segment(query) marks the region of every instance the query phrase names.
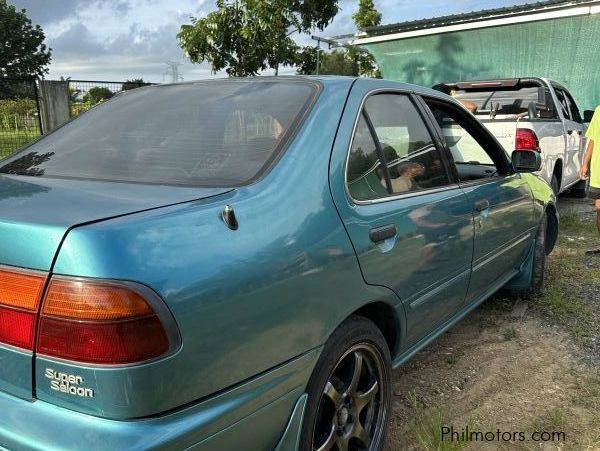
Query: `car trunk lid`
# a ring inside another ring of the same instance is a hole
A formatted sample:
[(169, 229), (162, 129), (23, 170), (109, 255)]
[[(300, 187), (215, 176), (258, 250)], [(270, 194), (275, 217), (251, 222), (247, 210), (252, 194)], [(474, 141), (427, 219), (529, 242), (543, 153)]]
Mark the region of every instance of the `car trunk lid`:
[[(37, 177), (2, 175), (0, 179), (0, 267), (8, 271), (26, 272), (44, 276), (51, 272), (53, 262), (64, 236), (72, 227), (185, 202), (197, 200), (229, 192), (232, 188), (200, 188), (92, 181), (57, 179)], [(33, 353), (15, 346), (0, 343), (0, 390), (27, 399), (34, 397), (32, 376), (33, 368)]]

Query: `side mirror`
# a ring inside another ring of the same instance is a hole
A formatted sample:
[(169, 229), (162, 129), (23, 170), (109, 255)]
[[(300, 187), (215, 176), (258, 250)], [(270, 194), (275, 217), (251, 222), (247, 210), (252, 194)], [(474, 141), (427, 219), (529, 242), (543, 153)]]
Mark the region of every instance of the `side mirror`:
[(514, 170), (519, 173), (529, 173), (536, 172), (540, 170), (542, 166), (542, 160), (540, 152), (529, 150), (515, 150), (512, 154), (511, 158)]
[(584, 121), (585, 123), (589, 123), (591, 122), (594, 115), (594, 110), (585, 110), (584, 113)]

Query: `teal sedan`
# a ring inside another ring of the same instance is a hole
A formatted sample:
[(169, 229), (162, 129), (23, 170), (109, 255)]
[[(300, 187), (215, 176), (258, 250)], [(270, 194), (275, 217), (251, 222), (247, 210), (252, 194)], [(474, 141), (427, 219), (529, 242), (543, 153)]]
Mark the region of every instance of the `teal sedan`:
[(146, 449), (352, 451), (381, 449), (391, 414), (392, 372), (498, 290), (520, 296), (534, 296), (543, 286), (547, 255), (552, 251), (558, 232), (556, 200), (550, 187), (535, 174), (541, 159), (536, 151), (515, 151), (510, 159), (492, 135), (458, 102), (436, 91), (390, 81), (336, 77), (262, 77), (195, 82), (147, 87), (123, 92), (0, 162), (0, 412), (0, 450)]

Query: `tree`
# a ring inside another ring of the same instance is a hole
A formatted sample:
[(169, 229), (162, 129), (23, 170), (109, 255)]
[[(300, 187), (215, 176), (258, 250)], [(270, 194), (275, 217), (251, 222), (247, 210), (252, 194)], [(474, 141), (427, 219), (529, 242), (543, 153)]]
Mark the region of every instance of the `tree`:
[(51, 49), (44, 44), (45, 36), (42, 28), (38, 25), (33, 26), (24, 9), (19, 11), (13, 5), (8, 5), (6, 0), (0, 0), (0, 77), (25, 77), (42, 76), (48, 73), (47, 66), (51, 59)]
[[(380, 25), (382, 19), (382, 15), (375, 7), (373, 0), (359, 0), (359, 8), (351, 17), (359, 30), (363, 30)], [(373, 56), (369, 53), (365, 51), (355, 53), (358, 66), (358, 71), (361, 76), (380, 78), (381, 74)]]
[(183, 25), (177, 35), (181, 46), (186, 52), (192, 62), (200, 63), (206, 60), (211, 66), (214, 73), (224, 69), (231, 76), (241, 76), (256, 75), (262, 70), (273, 68), (277, 74), (280, 66), (296, 65), (300, 49), (291, 37), (295, 32), (307, 33), (314, 29), (323, 30), (338, 12), (337, 0), (216, 0), (217, 9), (201, 19), (192, 18), (192, 25)]
[(312, 75), (316, 74), (317, 64), (317, 51), (319, 51), (319, 69), (318, 73), (321, 75), (331, 75), (358, 76), (358, 67), (355, 55), (353, 49), (335, 49), (330, 52), (324, 52), (313, 46), (308, 46), (301, 51), (298, 60), (298, 68), (297, 73), (303, 75)]
[(367, 28), (377, 26), (381, 24), (382, 16), (381, 14), (375, 7), (373, 0), (359, 0), (359, 7), (357, 11), (351, 16), (358, 29), (363, 31)]
[[(320, 51), (317, 46), (309, 46), (304, 48), (298, 53), (297, 63), (298, 69), (296, 73), (306, 75), (313, 75), (317, 73), (317, 52), (319, 52), (319, 68), (318, 73), (322, 75), (334, 75), (359, 76), (378, 78), (382, 77), (372, 55), (363, 49), (351, 46), (329, 52)], [(383, 16), (376, 10), (372, 0), (359, 0), (359, 8), (352, 16), (357, 28), (362, 29), (379, 25)]]
[(122, 85), (122, 89), (123, 91), (130, 90), (137, 88), (138, 88), (147, 84), (148, 83), (144, 82), (143, 78), (138, 78), (136, 79), (129, 79), (125, 81)]
[(87, 93), (83, 97), (83, 102), (88, 103), (94, 105), (102, 101), (109, 99), (115, 94), (106, 87), (97, 87), (97, 86), (89, 89)]

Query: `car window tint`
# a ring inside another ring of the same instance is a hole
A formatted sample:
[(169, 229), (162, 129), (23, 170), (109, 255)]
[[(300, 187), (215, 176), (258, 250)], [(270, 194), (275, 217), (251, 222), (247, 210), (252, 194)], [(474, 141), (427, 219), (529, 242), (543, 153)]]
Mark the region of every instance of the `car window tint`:
[[(405, 95), (389, 94), (380, 94), (369, 97), (365, 104), (365, 111), (370, 119), (377, 139), (381, 147), (382, 167), (374, 169), (379, 179), (379, 184), (383, 187), (388, 187), (389, 195), (404, 194), (449, 185), (450, 180), (438, 150), (435, 145), (422, 117), (409, 97)], [(386, 175), (389, 179), (389, 188), (387, 182)]]
[(452, 155), (452, 158), (456, 166), (460, 181), (464, 181), (475, 180), (492, 176), (498, 173), (495, 163), (486, 149), (472, 133), (471, 126), (466, 118), (457, 111), (451, 108), (446, 108), (442, 107), (436, 103), (427, 102), (441, 130), (443, 138)]
[(570, 112), (572, 120), (576, 122), (581, 123), (582, 121), (581, 115), (576, 103), (575, 102), (570, 94), (566, 91), (564, 91), (565, 98)]
[(266, 81), (226, 80), (168, 85), (130, 90), (98, 105), (22, 151), (0, 163), (0, 173), (146, 183), (203, 186), (236, 186), (248, 183), (260, 175), (271, 164), (299, 124), (317, 92), (318, 86), (313, 82), (288, 80)]
[(563, 115), (565, 119), (569, 120), (571, 119), (571, 115), (566, 97), (561, 89), (556, 89), (555, 87), (555, 90)]
[(385, 179), (382, 160), (379, 158), (375, 141), (366, 122), (365, 116), (361, 114), (353, 139), (348, 159), (347, 172), (347, 182), (349, 193), (353, 199), (361, 201), (370, 200), (385, 197), (389, 195)]

